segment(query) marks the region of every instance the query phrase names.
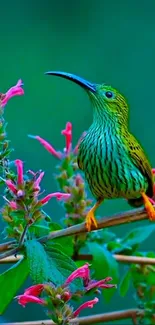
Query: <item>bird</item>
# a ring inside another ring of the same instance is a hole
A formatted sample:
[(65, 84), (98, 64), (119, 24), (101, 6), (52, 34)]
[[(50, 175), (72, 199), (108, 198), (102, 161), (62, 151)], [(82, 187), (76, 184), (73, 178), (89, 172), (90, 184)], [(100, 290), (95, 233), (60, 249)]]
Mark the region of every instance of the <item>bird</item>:
[(94, 205), (88, 212), (86, 219), (86, 225), (87, 231), (98, 227), (97, 221), (95, 217), (95, 211), (105, 199), (123, 198), (127, 200), (130, 206), (137, 207), (144, 205), (148, 216), (151, 221), (155, 221), (155, 211), (153, 205), (154, 202), (152, 198), (154, 193), (153, 174), (151, 166), (143, 148), (137, 139), (129, 130), (129, 106), (125, 97), (116, 89), (106, 83), (98, 84), (90, 82), (72, 73), (57, 71), (49, 71), (44, 74), (49, 75), (58, 76), (70, 80), (83, 88), (89, 96), (93, 111), (93, 121), (79, 145), (77, 160), (79, 168), (84, 172), (85, 178), (96, 201)]

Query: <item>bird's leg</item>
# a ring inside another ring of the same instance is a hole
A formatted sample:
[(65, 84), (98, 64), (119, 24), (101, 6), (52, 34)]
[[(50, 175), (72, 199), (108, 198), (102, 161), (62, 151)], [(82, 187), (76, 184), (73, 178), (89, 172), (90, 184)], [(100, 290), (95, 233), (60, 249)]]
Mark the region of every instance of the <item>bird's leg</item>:
[(86, 229), (89, 231), (87, 232), (91, 231), (91, 227), (93, 224), (96, 228), (98, 227), (97, 224), (96, 217), (95, 219), (94, 213), (99, 206), (100, 206), (103, 201), (103, 199), (99, 199), (101, 200), (98, 200), (92, 208), (91, 208), (86, 217)]
[(144, 203), (145, 208), (147, 212), (148, 216), (151, 221), (155, 221), (155, 210), (152, 204), (154, 203), (154, 201), (150, 199), (149, 198), (143, 191), (142, 195)]

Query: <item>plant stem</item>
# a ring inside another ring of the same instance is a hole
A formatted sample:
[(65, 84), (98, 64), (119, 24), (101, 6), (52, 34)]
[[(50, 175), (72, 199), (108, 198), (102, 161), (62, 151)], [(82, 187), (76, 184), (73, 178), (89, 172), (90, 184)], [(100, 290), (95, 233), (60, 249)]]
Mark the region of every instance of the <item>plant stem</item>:
[[(84, 317), (76, 318), (70, 321), (70, 324), (74, 325), (75, 323), (82, 325), (92, 324), (96, 324), (102, 322), (102, 323), (125, 319), (132, 319), (134, 318), (143, 316), (143, 312), (141, 310), (135, 309), (128, 309), (130, 310), (125, 310), (112, 312), (101, 314), (89, 316)], [(50, 320), (43, 320), (39, 321), (31, 321), (27, 322), (7, 323), (3, 323), (3, 325), (44, 325), (42, 324), (49, 325), (54, 325), (55, 323)]]

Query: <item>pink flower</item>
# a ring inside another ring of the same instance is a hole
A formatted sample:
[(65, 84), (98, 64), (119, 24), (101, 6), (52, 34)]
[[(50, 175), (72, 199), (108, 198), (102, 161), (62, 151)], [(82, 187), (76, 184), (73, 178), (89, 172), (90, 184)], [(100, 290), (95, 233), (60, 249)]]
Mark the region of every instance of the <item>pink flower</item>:
[(34, 285), (30, 287), (25, 290), (23, 295), (15, 296), (17, 297), (14, 297), (18, 299), (18, 303), (22, 305), (24, 308), (26, 304), (31, 302), (34, 303), (42, 304), (46, 304), (46, 302), (42, 299), (37, 297), (42, 293), (42, 292), (44, 289), (44, 284), (36, 284), (38, 285)]
[(24, 85), (23, 84), (21, 78), (20, 80), (18, 80), (17, 84), (9, 89), (4, 95), (2, 99), (1, 106), (3, 107), (7, 104), (8, 100), (14, 96), (16, 96), (23, 95), (24, 93), (24, 91), (22, 87), (20, 87)]
[(31, 302), (32, 303), (42, 304), (43, 305), (47, 303), (42, 299), (32, 295), (23, 294), (23, 295), (16, 296), (15, 298), (17, 298), (19, 304), (21, 304), (24, 308), (26, 304)]
[(12, 191), (15, 195), (17, 192), (17, 190), (15, 184), (11, 181), (13, 180), (8, 180), (10, 179), (6, 180), (5, 181), (5, 182), (11, 192)]
[(28, 288), (24, 291), (24, 295), (31, 295), (37, 297), (41, 294), (44, 289), (44, 284), (36, 284), (38, 285), (34, 285)]
[(35, 181), (33, 187), (34, 189), (39, 191), (40, 190), (40, 186), (39, 185), (44, 175), (44, 172), (41, 172), (37, 179)]
[(66, 127), (65, 129), (61, 131), (61, 134), (65, 136), (66, 138), (66, 153), (69, 153), (71, 151), (72, 141), (72, 124), (69, 122), (67, 122)]
[(47, 151), (48, 151), (54, 156), (59, 159), (61, 159), (62, 155), (61, 153), (56, 151), (53, 146), (52, 146), (45, 140), (39, 136), (37, 136), (29, 135), (30, 138), (33, 138), (37, 140), (44, 146)]
[(71, 274), (66, 280), (64, 284), (65, 285), (67, 285), (73, 281), (77, 278), (81, 278), (84, 279), (85, 282), (88, 283), (90, 279), (90, 276), (89, 265), (87, 262), (86, 264), (81, 267), (80, 267), (73, 272)]
[(70, 198), (71, 194), (67, 193), (55, 192), (56, 193), (51, 193), (49, 194), (45, 197), (39, 201), (42, 205), (47, 203), (51, 198), (56, 197), (58, 201), (59, 200), (64, 200)]
[(100, 300), (96, 297), (92, 300), (88, 301), (84, 303), (78, 308), (73, 312), (73, 316), (76, 317), (77, 317), (82, 310), (86, 308), (93, 308), (94, 304), (95, 304)]
[(152, 171), (153, 175), (155, 175), (155, 168), (153, 168)]
[(15, 163), (17, 168), (17, 183), (18, 185), (22, 185), (23, 183), (23, 162), (21, 160), (17, 159), (16, 161), (15, 159)]
[(102, 280), (97, 281), (95, 280), (91, 280), (86, 288), (86, 291), (88, 291), (95, 288), (97, 289), (100, 288), (102, 289), (107, 288), (112, 288), (117, 286), (114, 284), (107, 284), (105, 283), (112, 280), (112, 278), (110, 277), (108, 277)]

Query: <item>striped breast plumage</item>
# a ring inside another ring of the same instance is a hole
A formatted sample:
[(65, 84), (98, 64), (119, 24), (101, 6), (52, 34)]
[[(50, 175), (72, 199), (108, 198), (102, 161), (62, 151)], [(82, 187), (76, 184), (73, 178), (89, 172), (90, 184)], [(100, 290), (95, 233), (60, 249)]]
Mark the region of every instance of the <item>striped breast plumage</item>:
[(99, 133), (99, 129), (90, 129), (85, 136), (81, 142), (79, 147), (78, 160), (78, 164), (80, 169), (82, 169), (85, 174), (85, 177), (89, 185), (90, 189), (92, 193), (97, 199), (102, 198), (119, 198), (123, 197), (127, 199), (138, 198), (141, 196), (142, 191), (146, 192), (148, 185), (147, 179), (141, 172), (133, 163), (128, 154), (128, 151), (126, 146), (123, 142), (119, 134), (110, 132), (110, 129), (105, 129), (100, 132)]

